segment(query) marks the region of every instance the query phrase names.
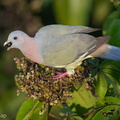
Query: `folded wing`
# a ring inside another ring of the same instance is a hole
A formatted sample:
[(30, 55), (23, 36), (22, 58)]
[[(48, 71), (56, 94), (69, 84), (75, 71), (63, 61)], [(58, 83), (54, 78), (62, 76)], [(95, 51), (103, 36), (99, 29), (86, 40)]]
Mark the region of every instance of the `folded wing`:
[(62, 25), (50, 25), (43, 27), (40, 29), (39, 30), (36, 34), (35, 37), (41, 37), (41, 35), (45, 35), (44, 34), (48, 36), (49, 38), (49, 36), (54, 37), (60, 35), (70, 34), (83, 33), (88, 33), (100, 30), (101, 29), (92, 28), (84, 26), (76, 26)]
[(53, 38), (55, 39), (51, 41), (48, 45), (46, 44), (42, 50), (42, 53), (44, 64), (50, 66), (63, 66), (71, 63), (77, 59), (82, 55), (86, 53), (88, 54), (86, 55), (88, 55), (96, 49), (97, 43), (97, 39), (94, 37), (90, 35), (84, 34), (69, 34), (65, 35), (59, 36), (55, 38)]

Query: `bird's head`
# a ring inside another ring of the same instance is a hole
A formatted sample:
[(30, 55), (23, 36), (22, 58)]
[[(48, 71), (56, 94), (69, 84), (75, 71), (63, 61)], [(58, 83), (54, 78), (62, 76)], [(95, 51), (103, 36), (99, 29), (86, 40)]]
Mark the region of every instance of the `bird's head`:
[(16, 30), (18, 31), (14, 31), (10, 33), (7, 40), (4, 44), (4, 46), (5, 46), (9, 47), (6, 49), (8, 50), (12, 48), (16, 48), (20, 49), (21, 47), (24, 43), (24, 39), (22, 39), (26, 36), (27, 36), (24, 32), (20, 31)]

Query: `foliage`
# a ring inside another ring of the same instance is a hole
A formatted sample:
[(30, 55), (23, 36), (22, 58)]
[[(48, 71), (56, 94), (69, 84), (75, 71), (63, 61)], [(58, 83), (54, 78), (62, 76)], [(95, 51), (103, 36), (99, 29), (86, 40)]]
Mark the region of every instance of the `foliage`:
[[(105, 0), (95, 1), (97, 0), (73, 0), (75, 1), (71, 0), (53, 0), (54, 5), (53, 7), (55, 15), (55, 20), (56, 18), (57, 23), (63, 24), (74, 25), (80, 25), (87, 26), (87, 25), (92, 23), (92, 25), (99, 27), (102, 23), (106, 17), (109, 12), (110, 12), (112, 7), (109, 1)], [(62, 5), (62, 10), (61, 8)], [(99, 13), (99, 17), (98, 15)]]

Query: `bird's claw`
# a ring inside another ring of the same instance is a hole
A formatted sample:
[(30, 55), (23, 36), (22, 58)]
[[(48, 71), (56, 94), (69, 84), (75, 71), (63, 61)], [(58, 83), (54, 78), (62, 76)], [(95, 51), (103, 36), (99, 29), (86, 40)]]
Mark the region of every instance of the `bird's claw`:
[(63, 73), (57, 72), (58, 75), (56, 75), (52, 78), (54, 79), (58, 79), (63, 78), (67, 77), (65, 76), (69, 74), (67, 72)]

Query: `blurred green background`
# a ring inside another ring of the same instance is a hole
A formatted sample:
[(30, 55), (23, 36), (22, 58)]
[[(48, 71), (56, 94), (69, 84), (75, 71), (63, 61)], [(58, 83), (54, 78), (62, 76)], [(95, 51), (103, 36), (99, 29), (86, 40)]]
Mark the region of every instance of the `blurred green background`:
[(14, 57), (19, 57), (24, 56), (17, 49), (13, 49), (9, 51), (6, 51), (6, 48), (3, 48), (3, 44), (7, 39), (8, 36), (11, 31), (18, 30), (18, 29), (23, 31), (27, 33), (28, 35), (32, 36), (36, 33), (39, 28), (45, 25), (54, 24), (76, 25), (90, 26), (93, 27), (102, 28), (102, 26), (105, 20), (114, 9), (113, 3), (110, 2), (110, 0), (0, 0), (0, 119), (2, 119), (1, 114), (6, 114), (7, 116), (6, 120), (11, 120), (15, 119), (15, 116), (21, 104), (25, 99), (25, 94), (23, 94), (18, 97), (16, 96), (16, 92), (17, 88), (14, 81), (14, 77), (17, 72), (16, 66), (14, 61)]

